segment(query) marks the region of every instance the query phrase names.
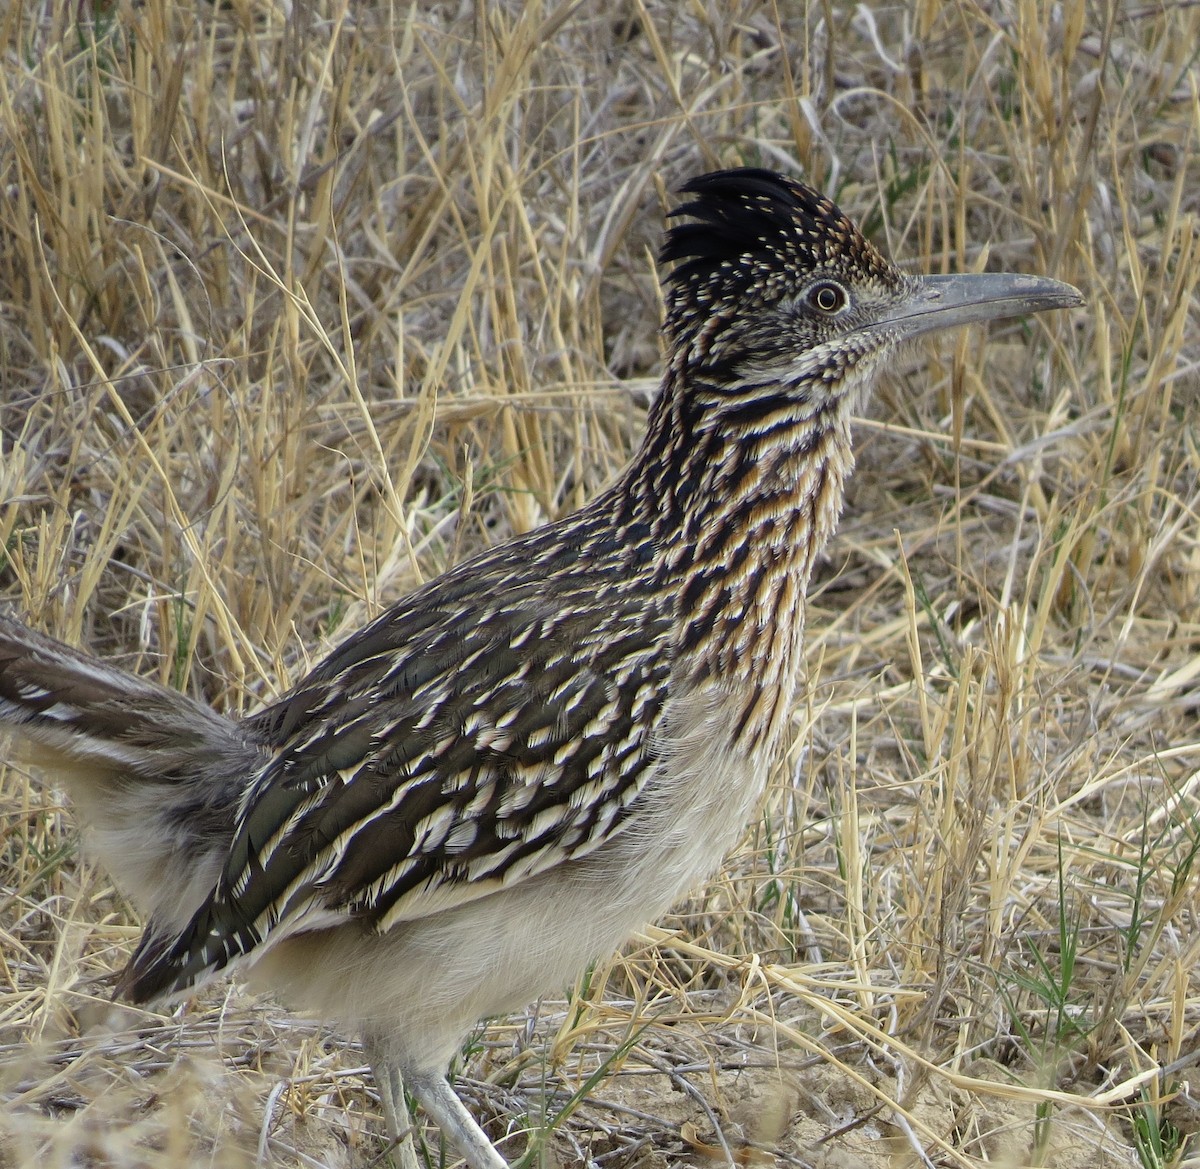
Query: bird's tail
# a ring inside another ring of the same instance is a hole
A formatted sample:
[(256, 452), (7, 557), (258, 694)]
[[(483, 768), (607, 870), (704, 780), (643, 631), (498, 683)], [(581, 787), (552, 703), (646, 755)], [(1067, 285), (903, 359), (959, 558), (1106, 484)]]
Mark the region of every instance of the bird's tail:
[(261, 749), (234, 723), (185, 695), (120, 670), (0, 614), (0, 749), (6, 736), (14, 740), (22, 759), (65, 787), (92, 833), (100, 861), (145, 914), (155, 914), (162, 923), (185, 923), (215, 882), (229, 844), (240, 795), (262, 761)]

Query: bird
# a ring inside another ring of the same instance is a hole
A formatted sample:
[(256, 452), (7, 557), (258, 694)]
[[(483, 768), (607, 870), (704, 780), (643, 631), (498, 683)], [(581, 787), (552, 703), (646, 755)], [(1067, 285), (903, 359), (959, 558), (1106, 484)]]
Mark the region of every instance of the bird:
[(445, 1070), (471, 1027), (564, 985), (698, 885), (737, 841), (785, 744), (802, 660), (806, 590), (817, 559), (836, 526), (853, 460), (850, 424), (880, 372), (913, 339), (937, 330), (1083, 304), (1075, 287), (1047, 277), (1008, 273), (909, 275), (890, 261), (829, 198), (799, 180), (753, 167), (703, 174), (684, 183), (659, 255), (664, 268), (663, 373), (639, 449), (615, 481), (577, 511), (488, 548), (416, 589), (348, 638), (274, 702), (240, 720), (38, 632), (12, 615), (0, 615), (0, 721), (28, 765), (62, 779), (102, 863), (147, 921), (116, 992), (133, 1003), (170, 1004), (229, 972), (360, 1035), (404, 1169), (417, 1166), (405, 1088), (472, 1169), (504, 1169), (506, 1161), (451, 1088)]

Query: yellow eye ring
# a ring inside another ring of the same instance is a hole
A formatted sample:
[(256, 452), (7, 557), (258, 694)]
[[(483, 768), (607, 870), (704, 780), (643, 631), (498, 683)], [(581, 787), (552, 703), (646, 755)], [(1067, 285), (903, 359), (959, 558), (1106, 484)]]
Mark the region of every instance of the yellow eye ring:
[(848, 299), (845, 289), (840, 285), (831, 281), (823, 281), (813, 286), (809, 291), (807, 296), (808, 302), (822, 313), (831, 314), (838, 312), (846, 306)]

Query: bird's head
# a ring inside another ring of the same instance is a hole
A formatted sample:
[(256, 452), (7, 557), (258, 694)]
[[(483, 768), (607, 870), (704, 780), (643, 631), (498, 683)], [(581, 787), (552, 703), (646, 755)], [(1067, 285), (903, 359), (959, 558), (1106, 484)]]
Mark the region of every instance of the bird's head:
[(745, 169), (712, 173), (689, 181), (681, 190), (694, 198), (670, 213), (692, 220), (670, 228), (660, 258), (675, 265), (667, 277), (667, 336), (674, 357), (714, 392), (802, 386), (812, 400), (841, 395), (847, 388), (867, 385), (871, 374), (902, 343), (929, 331), (1083, 303), (1072, 286), (1047, 278), (1008, 274), (908, 276), (891, 263), (829, 199), (799, 182), (763, 170)]

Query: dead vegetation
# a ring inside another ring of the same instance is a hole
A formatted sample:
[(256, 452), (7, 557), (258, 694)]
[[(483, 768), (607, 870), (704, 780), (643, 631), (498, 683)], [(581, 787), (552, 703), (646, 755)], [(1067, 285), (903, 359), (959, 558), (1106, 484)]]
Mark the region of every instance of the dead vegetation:
[[(462, 1055), (466, 1094), (509, 1156), (540, 1150), (547, 1164), (881, 1166), (1168, 1166), (1189, 1163), (1200, 987), (1196, 902), (1200, 545), (1196, 314), (1200, 8), (1184, 3), (754, 3), (289, 3), (38, 0), (0, 11), (0, 597), (39, 626), (237, 712), (265, 701), (364, 616), (482, 545), (571, 509), (609, 479), (636, 443), (658, 363), (655, 248), (672, 186), (716, 165), (762, 164), (802, 175), (832, 192), (898, 260), (931, 270), (992, 266), (1055, 274), (1084, 288), (1089, 308), (935, 342), (896, 371), (858, 430), (858, 475), (810, 608), (809, 680), (790, 767), (721, 878), (562, 998), (487, 1028)], [(109, 1005), (106, 978), (129, 953), (138, 925), (105, 874), (86, 865), (61, 798), (12, 768), (0, 776), (0, 1165), (370, 1165), (384, 1150), (378, 1108), (357, 1051), (318, 1024), (221, 987), (170, 1019)]]

